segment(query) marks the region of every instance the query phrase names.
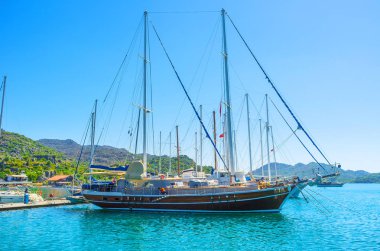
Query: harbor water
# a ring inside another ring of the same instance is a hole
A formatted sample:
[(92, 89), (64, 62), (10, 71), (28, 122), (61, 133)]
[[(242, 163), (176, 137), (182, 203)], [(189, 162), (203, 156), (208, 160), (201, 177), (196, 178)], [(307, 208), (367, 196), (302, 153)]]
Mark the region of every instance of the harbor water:
[(380, 250), (380, 184), (347, 184), (341, 188), (327, 188), (307, 187), (304, 192), (307, 202), (302, 198), (288, 200), (280, 214), (195, 214), (173, 213), (132, 213), (125, 211), (102, 210), (90, 204), (0, 212), (0, 250), (163, 250)]

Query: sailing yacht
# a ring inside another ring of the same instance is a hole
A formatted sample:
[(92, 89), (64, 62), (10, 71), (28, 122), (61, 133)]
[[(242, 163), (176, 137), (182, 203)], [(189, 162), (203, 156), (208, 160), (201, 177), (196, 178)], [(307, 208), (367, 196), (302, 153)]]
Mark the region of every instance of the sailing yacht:
[[(240, 175), (236, 168), (233, 144), (230, 91), (228, 72), (228, 56), (226, 42), (225, 20), (226, 12), (222, 8), (223, 54), (224, 74), (225, 84), (226, 122), (227, 164), (223, 159), (206, 128), (170, 58), (154, 26), (153, 28), (169, 62), (178, 80), (200, 123), (201, 127), (217, 153), (227, 172), (217, 172), (215, 177), (220, 176), (224, 181), (228, 180), (227, 184), (212, 183), (208, 182), (199, 186), (191, 186), (191, 180), (187, 181), (182, 177), (178, 167), (178, 177), (172, 178), (164, 178), (148, 177), (147, 170), (147, 141), (146, 134), (147, 124), (146, 120), (147, 112), (147, 90), (146, 86), (147, 74), (147, 38), (148, 12), (144, 12), (144, 62), (143, 67), (144, 73), (143, 82), (144, 86), (143, 99), (143, 155), (142, 162), (134, 162), (126, 167), (125, 177), (114, 182), (95, 183), (90, 176), (90, 183), (83, 186), (82, 194), (89, 202), (106, 209), (123, 209), (131, 211), (155, 211), (206, 212), (279, 212), (288, 198), (294, 185), (281, 183), (274, 185), (270, 184), (264, 188), (260, 188), (245, 181), (244, 175)], [(92, 159), (94, 152), (94, 144), (92, 144)], [(177, 143), (178, 141), (178, 126), (177, 128)]]

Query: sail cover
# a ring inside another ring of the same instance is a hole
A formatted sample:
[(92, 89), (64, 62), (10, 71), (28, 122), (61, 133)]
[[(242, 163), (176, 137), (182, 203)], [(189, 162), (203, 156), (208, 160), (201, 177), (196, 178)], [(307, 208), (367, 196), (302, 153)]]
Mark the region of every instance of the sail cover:
[(100, 165), (92, 165), (91, 164), (90, 169), (96, 169), (112, 171), (127, 171), (127, 170), (129, 166), (130, 165), (115, 167), (111, 167)]

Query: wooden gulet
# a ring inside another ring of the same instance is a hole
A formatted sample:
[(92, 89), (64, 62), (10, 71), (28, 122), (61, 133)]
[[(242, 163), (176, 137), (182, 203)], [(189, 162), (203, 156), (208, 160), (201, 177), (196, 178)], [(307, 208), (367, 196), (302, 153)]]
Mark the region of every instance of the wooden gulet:
[[(226, 137), (227, 141), (226, 164), (203, 123), (201, 115), (202, 110), (198, 113), (161, 40), (153, 24), (153, 29), (178, 80), (200, 123), (201, 130), (200, 135), (200, 143), (202, 144), (202, 130), (213, 146), (216, 154), (221, 160), (220, 166), (224, 166), (232, 180), (231, 184), (226, 186), (205, 186), (199, 187), (179, 186), (175, 184), (184, 182), (182, 178), (172, 179), (158, 179), (148, 178), (146, 170), (147, 163), (146, 148), (146, 102), (147, 46), (147, 33), (148, 13), (144, 12), (144, 73), (143, 82), (144, 86), (143, 149), (143, 161), (140, 168), (137, 163), (132, 170), (143, 170), (139, 179), (128, 179), (132, 164), (126, 173), (126, 179), (121, 179), (114, 183), (91, 184), (83, 188), (82, 194), (89, 202), (106, 209), (123, 209), (131, 211), (200, 212), (226, 212), (230, 213), (243, 212), (279, 212), (288, 198), (294, 185), (281, 184), (259, 189), (256, 184), (241, 183), (235, 181), (236, 166), (234, 152), (234, 144), (231, 111), (231, 101), (228, 71), (228, 59), (225, 23), (226, 12), (222, 9), (223, 56), (226, 114)], [(178, 130), (176, 126), (177, 142), (178, 176), (180, 176), (179, 167), (179, 151)], [(201, 160), (200, 164), (202, 172), (202, 146), (201, 144)]]

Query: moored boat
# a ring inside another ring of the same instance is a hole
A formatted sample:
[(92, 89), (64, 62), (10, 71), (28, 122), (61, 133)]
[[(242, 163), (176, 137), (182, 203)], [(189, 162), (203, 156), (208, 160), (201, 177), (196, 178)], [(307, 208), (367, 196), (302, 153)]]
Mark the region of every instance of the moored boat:
[(341, 187), (345, 184), (344, 183), (334, 182), (321, 182), (323, 183), (319, 183), (318, 182), (317, 187)]
[(0, 203), (20, 203), (24, 201), (24, 194), (18, 191), (11, 191), (7, 190), (9, 191), (0, 191)]
[[(303, 131), (308, 138), (323, 156), (324, 156), (285, 102), (266, 73), (260, 65), (233, 22), (222, 8), (222, 48), (224, 95), (223, 101), (224, 107), (223, 144), (224, 155), (221, 154), (216, 144), (216, 135), (214, 131), (214, 142), (202, 120), (202, 109), (198, 112), (167, 51), (154, 25), (152, 27), (176, 77), (200, 124), (200, 128), (213, 147), (215, 158), (215, 170), (216, 168), (216, 158), (220, 160), (219, 171), (227, 173), (216, 182), (199, 175), (202, 171), (202, 142), (201, 146), (201, 172), (197, 173), (197, 165), (195, 160), (194, 174), (191, 170), (187, 173), (180, 172), (180, 164), (178, 126), (176, 126), (177, 142), (177, 175), (175, 179), (166, 178), (161, 172), (161, 159), (159, 163), (158, 176), (149, 176), (147, 170), (148, 166), (147, 143), (147, 114), (152, 111), (147, 106), (147, 97), (148, 61), (150, 63), (148, 43), (148, 13), (144, 11), (144, 35), (143, 74), (143, 90), (142, 95), (143, 103), (139, 108), (135, 146), (136, 153), (141, 111), (143, 116), (142, 121), (142, 162), (134, 162), (129, 166), (125, 166), (125, 178), (108, 182), (94, 182), (92, 175), (99, 175), (89, 171), (89, 184), (82, 185), (82, 194), (86, 200), (100, 207), (108, 209), (124, 209), (132, 211), (162, 211), (199, 212), (279, 212), (286, 201), (293, 194), (301, 193), (302, 185), (297, 181), (287, 183), (279, 181), (276, 166), (275, 147), (272, 129), (269, 123), (268, 112), (268, 96), (266, 95), (267, 118), (266, 125), (266, 135), (268, 166), (268, 180), (260, 184), (256, 181), (247, 182), (244, 171), (238, 169), (235, 133), (233, 129), (228, 64), (228, 57), (225, 24), (226, 16), (229, 19), (256, 62), (260, 67), (266, 78), (296, 122), (299, 129)], [(95, 133), (97, 101), (95, 103), (91, 118), (91, 143), (90, 170), (93, 166), (95, 147)], [(272, 179), (270, 171), (271, 167), (270, 152), (273, 151), (276, 178)], [(272, 140), (272, 151), (270, 147), (270, 133)], [(249, 113), (247, 104), (248, 124), (249, 128)], [(294, 135), (295, 130), (288, 124)], [(252, 163), (251, 159), (250, 168), (252, 176)], [(245, 99), (248, 101), (248, 94)]]
[(116, 187), (107, 191), (102, 191), (101, 188), (94, 190), (86, 190), (82, 192), (86, 199), (97, 206), (108, 209), (124, 209), (132, 211), (169, 211), (192, 212), (279, 212), (288, 197), (291, 190), (291, 186), (283, 186), (260, 190), (247, 187), (217, 187), (193, 188), (166, 188), (164, 193), (155, 187), (147, 189), (141, 188), (120, 190)]

